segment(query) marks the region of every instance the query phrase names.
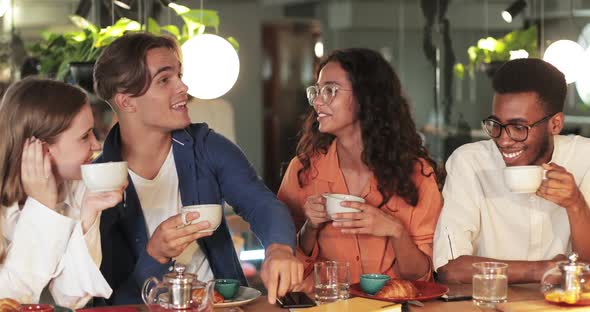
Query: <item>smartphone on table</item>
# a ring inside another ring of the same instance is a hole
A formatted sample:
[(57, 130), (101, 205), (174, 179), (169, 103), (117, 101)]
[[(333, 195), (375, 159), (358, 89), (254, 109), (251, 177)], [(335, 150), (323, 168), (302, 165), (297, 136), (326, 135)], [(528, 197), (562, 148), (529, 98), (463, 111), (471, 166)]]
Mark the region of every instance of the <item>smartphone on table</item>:
[(304, 292), (290, 292), (277, 300), (282, 308), (303, 308), (312, 307), (316, 305), (314, 301)]

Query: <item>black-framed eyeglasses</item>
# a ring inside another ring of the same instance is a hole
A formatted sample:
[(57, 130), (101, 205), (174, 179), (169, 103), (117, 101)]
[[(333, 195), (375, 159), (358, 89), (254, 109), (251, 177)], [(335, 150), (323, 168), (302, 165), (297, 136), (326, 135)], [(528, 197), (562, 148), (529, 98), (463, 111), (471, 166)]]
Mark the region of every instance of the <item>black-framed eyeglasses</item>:
[(516, 123), (511, 123), (503, 124), (492, 118), (487, 118), (482, 121), (482, 125), (483, 129), (490, 137), (495, 139), (500, 137), (503, 129), (504, 129), (509, 137), (513, 140), (519, 142), (525, 141), (528, 137), (529, 131), (534, 127), (548, 120), (552, 117), (558, 113), (554, 113), (546, 116), (539, 120), (529, 125), (527, 125)]
[(339, 90), (344, 91), (352, 91), (352, 89), (345, 89), (335, 84), (327, 84), (321, 87), (313, 85), (306, 88), (306, 92), (308, 100), (310, 106), (313, 106), (313, 104), (318, 95), (321, 96), (322, 103), (326, 105), (330, 105)]

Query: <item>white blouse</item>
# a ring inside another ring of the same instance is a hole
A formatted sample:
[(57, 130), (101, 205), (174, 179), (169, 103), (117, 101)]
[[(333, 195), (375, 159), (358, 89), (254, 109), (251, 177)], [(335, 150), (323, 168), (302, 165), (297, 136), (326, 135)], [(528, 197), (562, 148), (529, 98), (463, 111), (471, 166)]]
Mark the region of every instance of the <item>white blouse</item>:
[(86, 234), (84, 234), (79, 219), (81, 198), (86, 190), (82, 182), (74, 182), (71, 186), (72, 191), (57, 213), (32, 198), (27, 199), (21, 210), (17, 204), (3, 208), (4, 216), (3, 223), (4, 239), (9, 243), (4, 263), (0, 265), (0, 298), (10, 297), (22, 303), (37, 303), (44, 289), (48, 288), (56, 304), (72, 308), (81, 308), (94, 296), (108, 298), (113, 292), (99, 270), (102, 258), (99, 227), (100, 214)]

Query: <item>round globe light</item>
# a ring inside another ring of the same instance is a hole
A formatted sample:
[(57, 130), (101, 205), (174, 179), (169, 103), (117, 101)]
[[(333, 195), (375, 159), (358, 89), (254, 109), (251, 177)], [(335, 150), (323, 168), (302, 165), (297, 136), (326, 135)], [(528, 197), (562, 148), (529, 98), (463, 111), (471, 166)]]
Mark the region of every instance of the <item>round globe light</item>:
[(212, 99), (220, 97), (230, 90), (235, 83), (239, 73), (239, 59), (237, 53), (231, 44), (223, 38), (212, 34), (203, 34), (194, 37), (185, 42), (182, 46), (183, 62), (183, 81), (188, 87), (188, 93), (193, 96), (202, 99)]
[[(584, 60), (582, 66), (583, 67), (582, 71), (586, 73), (590, 72), (590, 47), (588, 38), (590, 38), (590, 24), (586, 24), (586, 25), (581, 32), (578, 37), (577, 43), (585, 49)], [(586, 106), (590, 106), (590, 77), (587, 75), (581, 75), (575, 83), (576, 90), (580, 98)]]
[(566, 81), (568, 84), (576, 81), (583, 73), (583, 67), (580, 65), (584, 58), (584, 49), (576, 42), (569, 40), (558, 40), (550, 45), (546, 50), (543, 59), (553, 65), (565, 75)]
[(319, 40), (315, 43), (314, 48), (314, 52), (317, 58), (322, 58), (324, 54), (324, 46), (322, 41), (320, 40)]
[[(590, 106), (590, 76), (582, 74), (578, 78), (575, 83), (577, 93), (582, 101), (588, 106)], [(582, 71), (586, 73), (590, 72), (590, 48), (587, 48), (584, 54), (584, 58), (580, 66)]]

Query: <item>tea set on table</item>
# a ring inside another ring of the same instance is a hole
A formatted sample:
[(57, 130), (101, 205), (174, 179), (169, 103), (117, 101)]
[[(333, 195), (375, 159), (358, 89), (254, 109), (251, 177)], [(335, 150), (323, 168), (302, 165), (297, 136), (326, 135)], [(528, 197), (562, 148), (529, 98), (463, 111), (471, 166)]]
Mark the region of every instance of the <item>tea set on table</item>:
[[(229, 308), (243, 305), (252, 301), (260, 296), (261, 292), (253, 288), (240, 286), (240, 281), (233, 279), (219, 279), (206, 282), (199, 281), (196, 275), (186, 272), (186, 266), (177, 262), (174, 267), (174, 271), (164, 275), (161, 281), (154, 277), (147, 279), (142, 288), (142, 297), (145, 304), (149, 306), (150, 310), (177, 310), (201, 312), (211, 311), (215, 308)], [(120, 189), (126, 183), (128, 172), (128, 166), (126, 161), (82, 165), (82, 177), (86, 186), (90, 191), (97, 192), (116, 190)], [(222, 221), (222, 206), (218, 204), (211, 204), (207, 205), (199, 205), (183, 206), (181, 212), (184, 225), (205, 220), (210, 223), (210, 227), (199, 232), (207, 232), (215, 231)], [(186, 219), (188, 213), (199, 211), (200, 218), (190, 221)]]
[(261, 292), (252, 288), (241, 286), (239, 281), (234, 279), (219, 279), (206, 282), (199, 281), (195, 274), (185, 272), (186, 268), (183, 264), (175, 264), (174, 272), (168, 273), (164, 275), (161, 281), (154, 277), (147, 279), (142, 288), (142, 298), (145, 304), (149, 306), (150, 310), (156, 311), (161, 310), (177, 310), (201, 312), (206, 312), (213, 311), (214, 308), (226, 308), (239, 306), (250, 302), (259, 297)]

